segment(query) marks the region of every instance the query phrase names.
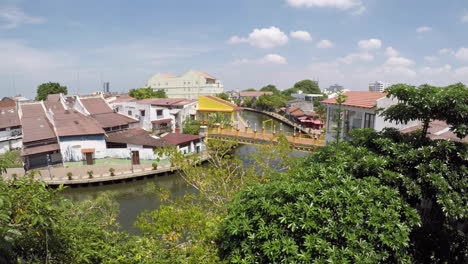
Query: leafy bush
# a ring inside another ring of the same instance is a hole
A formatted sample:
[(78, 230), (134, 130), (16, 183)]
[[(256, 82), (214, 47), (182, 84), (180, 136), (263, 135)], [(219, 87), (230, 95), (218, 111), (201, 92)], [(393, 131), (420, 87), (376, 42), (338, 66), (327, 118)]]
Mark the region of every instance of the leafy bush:
[(67, 175), (69, 180), (72, 180), (72, 176), (73, 176), (72, 172), (68, 172)]
[(109, 168), (109, 171), (111, 176), (115, 176), (115, 169), (113, 168)]
[(87, 173), (89, 177), (89, 178), (93, 178), (93, 173), (95, 173), (91, 170), (89, 171), (87, 171)]

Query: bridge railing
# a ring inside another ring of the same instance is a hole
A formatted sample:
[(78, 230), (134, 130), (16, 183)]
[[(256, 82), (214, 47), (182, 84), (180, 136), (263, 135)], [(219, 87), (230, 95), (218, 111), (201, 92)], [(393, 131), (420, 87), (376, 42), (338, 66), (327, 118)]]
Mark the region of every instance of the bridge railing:
[(279, 130), (280, 131), (274, 131), (263, 129), (258, 131), (254, 131), (249, 128), (244, 131), (234, 128), (230, 127), (226, 128), (219, 127), (217, 128), (208, 128), (208, 135), (212, 134), (219, 135), (224, 135), (234, 137), (241, 137), (253, 139), (266, 140), (274, 140), (276, 136), (280, 135), (284, 135), (291, 143), (295, 143), (309, 145), (325, 145), (324, 136), (319, 129), (316, 134), (306, 134), (299, 132), (287, 132)]

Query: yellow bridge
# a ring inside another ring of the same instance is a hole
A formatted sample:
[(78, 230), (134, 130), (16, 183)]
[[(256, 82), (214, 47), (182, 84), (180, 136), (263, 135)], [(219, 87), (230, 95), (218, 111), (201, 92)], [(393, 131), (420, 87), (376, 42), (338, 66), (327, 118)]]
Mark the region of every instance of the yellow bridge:
[(230, 128), (208, 128), (206, 135), (207, 140), (212, 139), (235, 142), (242, 144), (257, 145), (270, 142), (277, 142), (279, 135), (284, 135), (291, 144), (291, 146), (294, 150), (304, 152), (312, 152), (317, 146), (325, 146), (325, 142), (320, 130), (314, 131), (314, 134), (306, 134), (286, 132), (278, 131), (278, 132), (262, 129), (262, 131), (248, 131), (252, 129), (248, 127), (244, 133), (238, 129)]

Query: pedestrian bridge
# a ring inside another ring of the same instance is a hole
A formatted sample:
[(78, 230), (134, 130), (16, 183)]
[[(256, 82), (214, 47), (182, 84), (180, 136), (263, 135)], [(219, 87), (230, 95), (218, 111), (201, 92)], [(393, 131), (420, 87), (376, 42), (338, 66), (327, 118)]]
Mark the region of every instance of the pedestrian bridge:
[(260, 131), (252, 131), (249, 127), (243, 133), (240, 129), (228, 128), (211, 128), (207, 130), (206, 137), (207, 140), (212, 139), (218, 139), (216, 140), (235, 142), (240, 144), (257, 145), (272, 142), (278, 142), (278, 135), (284, 135), (291, 144), (291, 146), (294, 150), (304, 152), (311, 152), (316, 148), (320, 146), (325, 146), (325, 141), (322, 134), (322, 131), (318, 130), (311, 134), (306, 134), (289, 132), (264, 130)]

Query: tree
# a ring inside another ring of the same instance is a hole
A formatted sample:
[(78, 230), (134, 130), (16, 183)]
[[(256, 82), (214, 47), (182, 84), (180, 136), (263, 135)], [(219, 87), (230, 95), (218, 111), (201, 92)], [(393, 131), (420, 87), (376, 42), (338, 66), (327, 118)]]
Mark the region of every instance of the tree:
[(37, 95), (35, 99), (38, 101), (45, 100), (46, 100), (49, 94), (58, 94), (63, 93), (61, 94), (67, 95), (68, 91), (66, 86), (62, 86), (58, 83), (52, 82), (48, 82), (50, 83), (44, 83), (38, 86), (37, 91)]
[(253, 88), (249, 88), (249, 89), (242, 90), (245, 91), (257, 91), (257, 90)]
[(159, 98), (167, 98), (167, 96), (166, 92), (162, 89), (160, 89), (156, 91), (152, 88), (150, 87), (146, 87), (148, 88), (131, 89), (129, 93), (130, 96), (137, 99)]
[(230, 101), (229, 96), (227, 93), (223, 92), (224, 93), (219, 93), (214, 95), (214, 96), (219, 98), (221, 99), (229, 102)]
[(260, 89), (260, 91), (266, 92), (270, 91), (268, 92), (273, 92), (274, 95), (279, 95), (280, 93), (280, 92), (275, 85), (270, 85), (272, 84), (265, 86)]
[(338, 142), (342, 139), (341, 134), (343, 130), (342, 124), (344, 119), (344, 115), (345, 109), (344, 111), (342, 106), (344, 102), (345, 103), (347, 96), (343, 95), (343, 93), (342, 91), (338, 91), (338, 95), (336, 96), (336, 100), (335, 100), (338, 105), (338, 109), (335, 110), (335, 114), (334, 112), (333, 115), (337, 115), (338, 118), (334, 120), (337, 124), (337, 126), (335, 130), (336, 133), (335, 140)]
[(436, 87), (425, 84), (418, 87), (401, 84), (394, 85), (386, 89), (387, 97), (397, 99), (398, 103), (389, 107), (386, 110), (380, 109), (382, 116), (387, 120), (405, 124), (413, 120), (418, 120), (422, 122), (422, 137), (426, 137), (428, 131), (429, 125), (432, 120), (441, 120), (447, 122), (450, 126), (450, 128), (460, 139), (468, 135), (468, 110), (468, 88), (464, 85), (460, 83), (444, 87)]
[(286, 105), (287, 99), (283, 97), (279, 94), (275, 94), (271, 95), (263, 94), (265, 95), (261, 95), (255, 102), (253, 107), (258, 108), (262, 110), (273, 111), (281, 107), (287, 106)]
[(310, 80), (303, 80), (294, 84), (294, 89), (303, 91), (304, 93), (311, 94), (322, 94), (322, 92), (317, 84), (318, 83)]
[(198, 135), (200, 132), (200, 126), (201, 126), (199, 121), (192, 119), (188, 118), (184, 121), (183, 126), (183, 133), (188, 134)]
[(223, 259), (233, 263), (409, 263), (411, 259), (409, 255), (410, 230), (419, 223), (417, 212), (400, 198), (397, 190), (380, 185), (378, 178), (356, 179), (344, 172), (340, 164), (329, 166), (316, 164), (309, 167), (303, 166), (282, 177), (273, 179), (271, 183), (250, 185), (238, 194), (228, 208), (228, 213), (222, 224), (221, 231), (218, 242)]

